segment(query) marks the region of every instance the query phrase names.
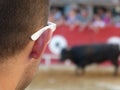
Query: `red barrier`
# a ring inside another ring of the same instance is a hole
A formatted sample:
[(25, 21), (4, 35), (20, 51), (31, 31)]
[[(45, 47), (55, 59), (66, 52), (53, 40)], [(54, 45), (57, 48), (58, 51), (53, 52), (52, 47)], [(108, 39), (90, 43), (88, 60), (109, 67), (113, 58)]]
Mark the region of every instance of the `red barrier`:
[[(54, 33), (53, 37), (57, 35), (64, 37), (67, 41), (67, 43), (69, 47), (71, 46), (78, 45), (89, 44), (102, 43), (106, 43), (109, 38), (112, 37), (116, 36), (120, 38), (120, 28), (116, 28), (113, 26), (108, 26), (99, 30), (100, 31), (96, 32), (92, 30), (86, 28), (85, 30), (81, 31), (80, 32), (80, 28), (81, 27), (77, 26), (73, 28), (68, 27), (70, 26), (64, 25), (60, 25), (62, 26), (58, 26), (56, 31)], [(43, 61), (42, 59), (41, 63), (45, 63), (46, 62), (48, 64), (53, 63), (51, 64), (59, 62), (58, 61), (56, 55), (52, 52), (50, 51), (50, 47), (47, 47), (46, 52), (45, 50), (45, 55)], [(45, 61), (44, 59), (48, 59)]]

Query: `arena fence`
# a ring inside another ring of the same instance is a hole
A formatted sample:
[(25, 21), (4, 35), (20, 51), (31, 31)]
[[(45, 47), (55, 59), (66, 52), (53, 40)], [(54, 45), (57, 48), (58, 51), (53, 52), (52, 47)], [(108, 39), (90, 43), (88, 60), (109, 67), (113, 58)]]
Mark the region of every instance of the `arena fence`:
[[(80, 31), (80, 26), (76, 26), (71, 28), (70, 26), (66, 25), (60, 25), (62, 26), (58, 26), (57, 29), (54, 34), (51, 41), (46, 50), (44, 54), (42, 59), (41, 64), (46, 65), (61, 64), (60, 62), (59, 64), (59, 55), (62, 48), (66, 47), (70, 47), (76, 45), (92, 44), (105, 43), (113, 43), (117, 44), (116, 43), (120, 45), (120, 28), (119, 28), (112, 26), (108, 26), (104, 28), (102, 28), (97, 31), (92, 30), (88, 28), (84, 29), (86, 30)], [(108, 65), (108, 63), (105, 64)], [(67, 63), (68, 65), (68, 62)]]

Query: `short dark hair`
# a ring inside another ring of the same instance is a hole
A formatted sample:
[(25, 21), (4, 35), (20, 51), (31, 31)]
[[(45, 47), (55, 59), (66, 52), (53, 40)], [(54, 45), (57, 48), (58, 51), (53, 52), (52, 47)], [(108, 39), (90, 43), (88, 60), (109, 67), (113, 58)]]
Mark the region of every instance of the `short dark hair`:
[(0, 62), (4, 62), (3, 61), (2, 59), (7, 58), (14, 55), (24, 49), (30, 41), (30, 37), (36, 30), (37, 32), (38, 26), (39, 28), (43, 25), (47, 23), (48, 11), (49, 7), (49, 0), (0, 0), (0, 56), (1, 60)]

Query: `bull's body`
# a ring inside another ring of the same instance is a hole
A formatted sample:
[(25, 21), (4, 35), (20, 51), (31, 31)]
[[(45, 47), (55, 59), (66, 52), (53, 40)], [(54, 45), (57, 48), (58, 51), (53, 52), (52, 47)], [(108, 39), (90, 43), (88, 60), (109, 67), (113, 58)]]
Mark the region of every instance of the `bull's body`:
[(62, 60), (69, 59), (79, 68), (80, 68), (80, 67), (84, 69), (86, 65), (94, 63), (100, 63), (105, 61), (106, 60), (112, 61), (110, 62), (115, 66), (116, 70), (115, 69), (115, 74), (117, 74), (118, 64), (118, 57), (120, 53), (119, 48), (119, 46), (117, 45), (110, 45), (106, 44), (102, 44), (100, 45), (89, 45), (79, 46), (75, 46), (68, 50), (69, 49), (63, 49), (61, 53), (61, 58)]

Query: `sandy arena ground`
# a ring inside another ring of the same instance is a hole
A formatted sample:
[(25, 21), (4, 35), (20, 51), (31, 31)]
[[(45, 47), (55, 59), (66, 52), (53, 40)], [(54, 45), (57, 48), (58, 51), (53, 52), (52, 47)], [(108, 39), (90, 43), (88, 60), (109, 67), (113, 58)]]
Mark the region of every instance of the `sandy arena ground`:
[[(113, 76), (114, 68), (112, 67), (107, 67), (95, 65), (93, 65), (86, 68), (86, 72), (85, 75), (76, 76), (75, 71), (75, 67), (73, 66), (51, 66), (47, 67), (41, 66), (38, 73), (36, 77), (31, 84), (26, 90), (120, 90), (120, 73), (119, 71), (119, 75), (117, 77)], [(120, 69), (118, 70), (120, 71)]]

